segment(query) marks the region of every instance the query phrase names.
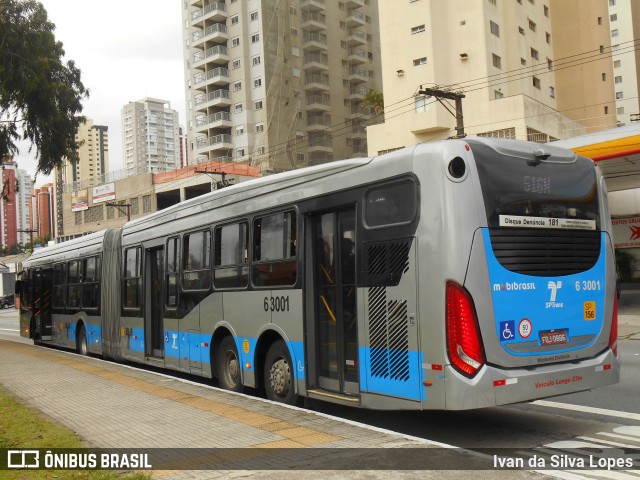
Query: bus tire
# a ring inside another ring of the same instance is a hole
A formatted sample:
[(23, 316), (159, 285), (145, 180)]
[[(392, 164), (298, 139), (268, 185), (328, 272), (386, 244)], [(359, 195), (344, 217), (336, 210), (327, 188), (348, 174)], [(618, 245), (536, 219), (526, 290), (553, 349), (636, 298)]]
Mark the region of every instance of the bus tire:
[(287, 347), (284, 341), (280, 339), (274, 342), (269, 349), (265, 357), (264, 374), (264, 384), (266, 393), (268, 399), (278, 402), (293, 405), (297, 403), (297, 397), (294, 386), (294, 372), (290, 355)]
[(77, 335), (76, 346), (77, 351), (80, 355), (84, 356), (88, 356), (88, 349), (86, 331), (85, 326), (81, 325)]
[(217, 367), (219, 385), (224, 389), (237, 392), (241, 392), (243, 389), (241, 378), (241, 366), (234, 338), (230, 335), (224, 338), (220, 344), (218, 352)]

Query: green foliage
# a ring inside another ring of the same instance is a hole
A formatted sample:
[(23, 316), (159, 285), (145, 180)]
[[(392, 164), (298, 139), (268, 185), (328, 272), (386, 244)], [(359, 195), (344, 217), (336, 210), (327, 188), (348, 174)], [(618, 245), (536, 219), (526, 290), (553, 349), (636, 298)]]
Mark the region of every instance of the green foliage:
[(0, 156), (18, 154), (16, 143), (21, 139), (28, 140), (35, 146), (39, 172), (48, 174), (66, 158), (74, 161), (77, 157), (77, 144), (75, 138), (79, 124), (85, 119), (77, 115), (82, 111), (81, 100), (89, 95), (80, 78), (80, 71), (71, 59), (65, 63), (61, 60), (65, 53), (61, 42), (56, 41), (53, 31), (56, 27), (48, 19), (46, 11), (40, 2), (35, 0), (0, 0)]
[(384, 110), (384, 100), (382, 92), (375, 89), (371, 89), (364, 97), (362, 104), (363, 107), (371, 107), (376, 115), (380, 115)]
[(627, 251), (623, 249), (617, 249), (615, 252), (616, 266), (618, 277), (618, 282), (628, 283), (634, 281), (633, 274), (634, 274), (637, 262), (635, 257)]

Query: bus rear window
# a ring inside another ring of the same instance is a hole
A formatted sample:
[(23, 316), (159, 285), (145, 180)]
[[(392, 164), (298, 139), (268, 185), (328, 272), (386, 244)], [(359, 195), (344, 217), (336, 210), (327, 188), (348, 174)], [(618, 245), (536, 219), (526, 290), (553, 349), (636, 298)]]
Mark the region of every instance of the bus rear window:
[(469, 141), (475, 158), (489, 227), (560, 228), (587, 230), (600, 230), (600, 221), (596, 174), (593, 162), (586, 158), (578, 157), (573, 162), (566, 158), (556, 159), (552, 156), (535, 163), (525, 158), (502, 154), (485, 145)]
[(365, 225), (369, 228), (377, 228), (387, 226), (410, 223), (415, 219), (417, 211), (417, 187), (414, 181), (410, 179), (404, 179), (402, 180), (372, 188), (365, 195), (365, 202), (364, 215)]

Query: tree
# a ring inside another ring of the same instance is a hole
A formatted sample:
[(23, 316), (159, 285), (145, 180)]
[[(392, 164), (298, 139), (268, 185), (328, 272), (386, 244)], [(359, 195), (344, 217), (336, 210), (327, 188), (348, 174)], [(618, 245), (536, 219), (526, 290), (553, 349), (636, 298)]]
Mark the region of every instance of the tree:
[(370, 89), (364, 96), (363, 102), (362, 104), (363, 108), (371, 107), (376, 115), (380, 115), (384, 110), (384, 100), (382, 92), (375, 89)]
[(77, 144), (75, 138), (79, 124), (86, 120), (78, 114), (82, 111), (81, 100), (90, 94), (81, 81), (81, 73), (72, 60), (63, 63), (64, 50), (62, 43), (56, 40), (53, 32), (55, 25), (48, 20), (47, 13), (42, 4), (35, 0), (0, 0), (0, 157), (18, 153), (16, 142), (21, 139), (31, 141), (30, 151), (35, 146), (38, 163), (37, 172), (48, 174), (66, 158), (72, 161), (77, 158)]

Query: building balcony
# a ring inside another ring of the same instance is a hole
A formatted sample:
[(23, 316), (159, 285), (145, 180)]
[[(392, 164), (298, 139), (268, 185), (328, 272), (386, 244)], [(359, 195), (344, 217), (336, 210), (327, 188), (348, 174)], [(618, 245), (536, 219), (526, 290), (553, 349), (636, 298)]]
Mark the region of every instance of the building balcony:
[(205, 51), (198, 51), (193, 54), (193, 67), (198, 67), (205, 63), (227, 64), (229, 61), (228, 48), (223, 45), (217, 45), (211, 48), (210, 48)]
[(208, 151), (212, 150), (225, 149), (225, 150), (233, 148), (232, 140), (232, 136), (228, 134), (220, 134), (208, 138), (206, 137), (196, 139), (196, 149), (197, 153), (201, 153), (203, 151)]
[(330, 111), (331, 107), (330, 96), (327, 94), (311, 94), (313, 95), (308, 95), (306, 99), (307, 103), (307, 112), (316, 111)]
[(366, 132), (366, 128), (364, 126), (356, 125), (352, 125), (351, 131), (349, 135), (350, 138), (356, 140), (363, 141), (361, 140), (366, 140), (367, 136)]
[(317, 30), (326, 28), (326, 16), (323, 14), (312, 12), (307, 12), (302, 14), (302, 22), (301, 27), (304, 29), (313, 29)]
[(350, 94), (349, 98), (352, 100), (363, 100), (366, 95), (370, 90), (369, 88), (362, 86), (351, 86), (350, 89)]
[(231, 104), (231, 100), (230, 91), (223, 89), (219, 89), (207, 94), (199, 94), (194, 97), (194, 106), (197, 111), (206, 111), (207, 108), (212, 107), (229, 107)]
[(192, 26), (196, 26), (203, 25), (206, 20), (218, 22), (226, 21), (227, 15), (226, 6), (224, 2), (219, 2), (210, 4), (201, 9), (191, 12), (191, 22)]
[(347, 60), (352, 64), (359, 64), (364, 63), (369, 61), (368, 54), (365, 50), (357, 48), (349, 48)]
[(196, 127), (195, 129), (196, 133), (204, 133), (210, 129), (219, 128), (231, 128), (233, 124), (230, 117), (230, 113), (226, 111), (222, 111), (209, 115), (205, 115), (196, 117)]
[(309, 131), (314, 131), (318, 130), (321, 131), (325, 131), (331, 128), (331, 116), (326, 114), (322, 114), (318, 115), (311, 115), (307, 117), (307, 126)]
[(193, 76), (193, 82), (195, 87), (199, 88), (203, 85), (228, 85), (230, 80), (229, 79), (229, 70), (224, 67), (218, 67), (213, 69), (206, 72), (199, 72)]
[(347, 43), (352, 46), (355, 45), (367, 45), (367, 34), (363, 31), (359, 29), (355, 28), (349, 28), (347, 36)]
[(327, 37), (325, 34), (317, 32), (305, 32), (302, 47), (305, 48), (314, 48), (327, 49)]
[(355, 9), (360, 8), (365, 6), (365, 0), (348, 0), (344, 3), (346, 4), (346, 8), (351, 9)]
[(356, 67), (350, 67), (348, 75), (348, 79), (351, 84), (358, 83), (363, 83), (369, 81), (370, 73), (368, 69)]
[(362, 26), (366, 25), (366, 16), (361, 12), (355, 9), (350, 9), (347, 13), (346, 23), (347, 27), (355, 27)]
[(304, 68), (328, 69), (328, 55), (321, 53), (308, 53), (304, 55)]
[(317, 12), (325, 9), (326, 7), (325, 0), (300, 0), (300, 8), (304, 11), (313, 11)]
[(305, 76), (305, 89), (310, 90), (330, 90), (329, 76), (325, 74), (321, 74), (315, 73), (311, 74), (307, 73)]
[(331, 138), (309, 138), (308, 143), (307, 151), (309, 154), (319, 152), (329, 153), (333, 153), (333, 149), (332, 142)]
[(221, 23), (216, 23), (205, 28), (197, 30), (192, 33), (192, 37), (193, 47), (196, 47), (204, 41), (212, 41), (216, 43), (226, 43), (229, 39), (226, 25)]

